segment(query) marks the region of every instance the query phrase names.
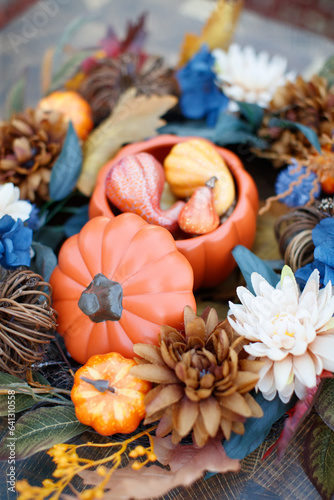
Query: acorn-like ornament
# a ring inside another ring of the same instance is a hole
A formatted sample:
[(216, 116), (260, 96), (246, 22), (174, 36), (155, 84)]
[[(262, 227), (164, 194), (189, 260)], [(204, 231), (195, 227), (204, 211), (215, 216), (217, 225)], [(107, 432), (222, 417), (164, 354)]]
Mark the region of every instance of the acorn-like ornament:
[(217, 177), (213, 176), (205, 183), (205, 186), (198, 187), (181, 211), (179, 215), (178, 222), (180, 227), (184, 232), (196, 235), (202, 235), (213, 231), (219, 226), (220, 220), (214, 204), (214, 198), (213, 189), (217, 180)]

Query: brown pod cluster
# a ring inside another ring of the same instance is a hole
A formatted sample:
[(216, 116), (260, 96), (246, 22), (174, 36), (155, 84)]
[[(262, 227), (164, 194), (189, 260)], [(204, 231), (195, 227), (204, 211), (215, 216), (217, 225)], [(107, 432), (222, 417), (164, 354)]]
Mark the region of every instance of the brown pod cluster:
[(41, 276), (28, 269), (13, 271), (7, 271), (0, 284), (0, 369), (14, 375), (24, 375), (31, 366), (42, 359), (46, 347), (53, 337), (53, 333), (56, 329), (56, 313), (51, 306), (51, 287), (49, 283), (45, 282)]

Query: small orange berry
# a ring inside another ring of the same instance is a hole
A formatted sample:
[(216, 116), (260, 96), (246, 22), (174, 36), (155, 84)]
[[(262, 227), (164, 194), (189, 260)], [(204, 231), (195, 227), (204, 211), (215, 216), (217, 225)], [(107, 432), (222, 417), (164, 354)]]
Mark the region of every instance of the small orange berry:
[(136, 462), (133, 462), (131, 466), (133, 468), (131, 469), (137, 470), (141, 469), (142, 465), (141, 462), (138, 461), (134, 461)]
[(141, 456), (145, 454), (146, 452), (145, 448), (143, 446), (139, 445), (137, 446), (136, 446), (135, 450), (136, 450), (138, 455)]
[(87, 138), (94, 125), (93, 121), (91, 108), (88, 102), (79, 94), (73, 91), (55, 91), (39, 101), (37, 109), (47, 112), (48, 111), (53, 111), (63, 113), (67, 121), (71, 121), (75, 130), (79, 137), (83, 140)]
[(321, 187), (323, 191), (327, 194), (331, 195), (334, 194), (334, 178), (332, 177), (328, 177), (321, 182)]
[(150, 462), (155, 462), (157, 459), (157, 457), (155, 453), (151, 452), (149, 453), (148, 453), (147, 457)]

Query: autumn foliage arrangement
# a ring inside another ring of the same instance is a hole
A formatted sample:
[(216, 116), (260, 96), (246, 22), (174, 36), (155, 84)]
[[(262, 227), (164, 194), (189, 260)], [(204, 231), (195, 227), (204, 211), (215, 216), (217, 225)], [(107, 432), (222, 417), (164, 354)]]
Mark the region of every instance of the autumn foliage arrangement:
[[(313, 199), (333, 193), (333, 143), (334, 103), (332, 62), (308, 81), (288, 70), (286, 61), (228, 43), (243, 2), (220, 0), (200, 35), (186, 34), (177, 68), (169, 68), (160, 56), (145, 52), (145, 15), (129, 26), (123, 40), (111, 28), (94, 51), (59, 48), (46, 50), (41, 72), (42, 97), (35, 108), (21, 106), (25, 79), (20, 80), (8, 97), (10, 115), (0, 123), (0, 413), (16, 424), (16, 459), (28, 459), (38, 451), (45, 451), (49, 477), (32, 484), (22, 477), (16, 485), (19, 500), (71, 498), (142, 499), (163, 496), (174, 488), (191, 486), (195, 481), (220, 472), (222, 483), (241, 470), (245, 478), (249, 462), (254, 470), (278, 459), (281, 467), (297, 442), (306, 474), (324, 500), (331, 500), (334, 492), (331, 473), (334, 455), (333, 422), (334, 323), (333, 198)], [(280, 215), (258, 217), (259, 194), (256, 183), (233, 148), (237, 143), (270, 168), (280, 168), (272, 196), (262, 203), (261, 214), (275, 206)], [(7, 460), (8, 432), (0, 442), (0, 460)], [(68, 40), (87, 20), (70, 26), (63, 37)], [(15, 394), (16, 416), (8, 411), (8, 394)], [(272, 231), (260, 245), (266, 223)], [(274, 230), (280, 248), (273, 251)]]

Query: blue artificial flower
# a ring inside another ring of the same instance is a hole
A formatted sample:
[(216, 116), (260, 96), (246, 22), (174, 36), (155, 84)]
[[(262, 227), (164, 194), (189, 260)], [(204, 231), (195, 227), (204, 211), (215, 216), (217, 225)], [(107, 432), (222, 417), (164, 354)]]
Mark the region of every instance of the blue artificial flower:
[(3, 267), (8, 268), (16, 267), (21, 265), (30, 266), (30, 249), (32, 241), (33, 230), (24, 225), (21, 219), (14, 220), (13, 218), (8, 215), (4, 215), (0, 220), (0, 263)]
[(212, 69), (214, 63), (214, 59), (206, 45), (203, 45), (200, 49), (186, 65), (176, 72), (176, 76), (181, 90), (180, 103), (181, 110), (184, 116), (190, 119), (200, 119), (206, 117), (207, 125), (213, 127), (217, 120), (219, 113), (227, 107), (228, 99), (215, 84), (215, 74)]
[(26, 222), (26, 225), (34, 231), (40, 229), (43, 225), (45, 221), (46, 217), (46, 211), (44, 214), (40, 219), (39, 215), (40, 209), (38, 208), (34, 205), (32, 205), (32, 209), (29, 218)]
[(301, 280), (306, 282), (312, 271), (317, 268), (320, 273), (320, 282), (325, 286), (330, 280), (333, 285), (334, 283), (334, 218), (328, 217), (319, 222), (312, 231), (312, 238), (315, 246), (314, 253), (314, 261), (296, 271), (296, 277)]
[[(290, 207), (294, 207), (304, 205), (310, 201), (310, 193), (314, 187), (314, 181), (318, 178), (314, 172), (310, 172), (308, 176), (303, 179), (301, 183), (293, 187), (293, 192), (280, 200)], [(276, 180), (275, 187), (276, 194), (279, 195), (287, 191), (290, 187), (291, 183), (295, 181), (306, 172), (306, 167), (302, 167), (300, 170), (296, 171), (297, 163), (295, 162), (279, 173)], [(317, 183), (317, 187), (314, 193), (314, 197), (317, 198), (320, 194), (321, 189), (319, 181)]]

